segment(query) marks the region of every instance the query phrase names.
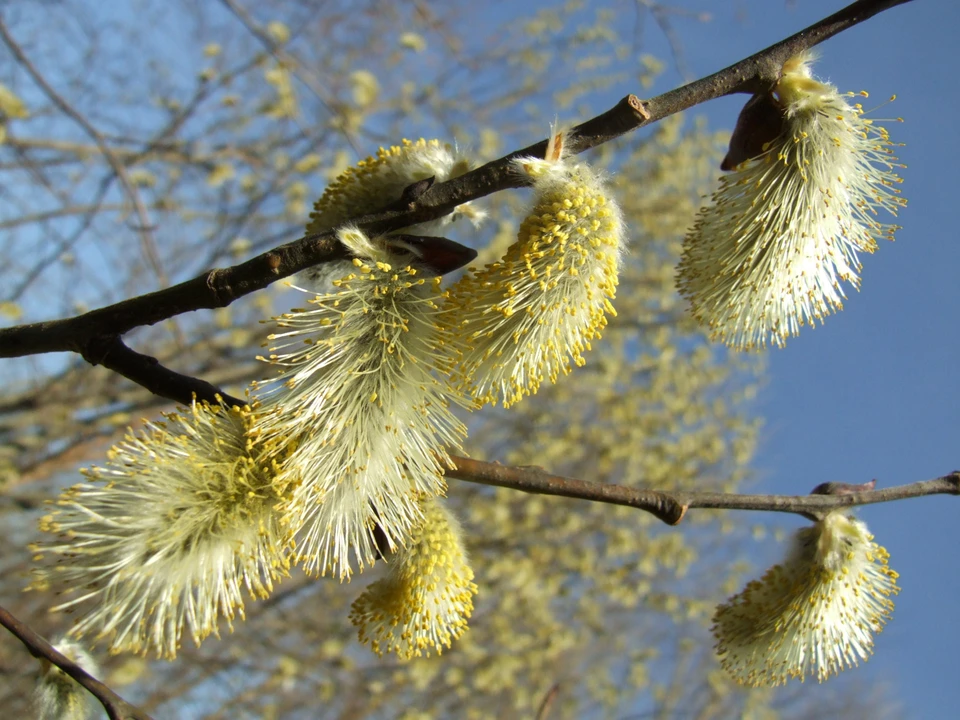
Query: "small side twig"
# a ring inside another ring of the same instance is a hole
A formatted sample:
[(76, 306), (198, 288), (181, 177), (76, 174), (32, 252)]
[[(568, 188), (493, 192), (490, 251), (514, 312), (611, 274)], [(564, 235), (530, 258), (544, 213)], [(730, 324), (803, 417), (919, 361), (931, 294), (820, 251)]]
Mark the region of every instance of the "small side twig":
[(225, 393), (206, 381), (176, 372), (160, 364), (156, 358), (132, 350), (117, 336), (103, 338), (94, 338), (83, 348), (82, 357), (92, 365), (101, 365), (129, 379), (158, 396), (169, 397), (174, 390), (179, 397), (185, 392), (192, 396), (207, 398), (219, 396), (226, 404), (241, 406), (247, 403)]
[(544, 494), (626, 506), (645, 510), (671, 526), (679, 523), (687, 509), (671, 495), (662, 491), (640, 489), (611, 484), (596, 483), (578, 479), (552, 475), (538, 468), (506, 466), (494, 463), (454, 456), (455, 468), (446, 472), (448, 477), (481, 484), (508, 488), (534, 494)]
[(21, 641), (34, 657), (45, 660), (58, 667), (94, 696), (101, 704), (111, 720), (152, 720), (151, 716), (123, 699), (106, 685), (90, 675), (77, 664), (62, 654), (29, 626), (15, 617), (0, 605), (0, 624)]
[(560, 683), (555, 683), (546, 693), (539, 707), (534, 720), (547, 720), (551, 709), (560, 691)]

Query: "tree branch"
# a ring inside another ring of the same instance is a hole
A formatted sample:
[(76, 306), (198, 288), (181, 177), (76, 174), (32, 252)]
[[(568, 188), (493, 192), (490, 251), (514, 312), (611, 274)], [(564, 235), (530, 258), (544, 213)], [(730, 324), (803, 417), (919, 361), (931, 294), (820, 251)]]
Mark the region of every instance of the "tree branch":
[(47, 661), (59, 668), (94, 696), (102, 705), (110, 720), (153, 720), (148, 714), (123, 699), (106, 685), (90, 675), (81, 667), (58, 651), (30, 627), (12, 615), (4, 608), (0, 606), (0, 624), (20, 640), (34, 657)]
[(230, 268), (211, 270), (193, 279), (165, 289), (130, 299), (71, 318), (16, 326), (0, 330), (0, 357), (14, 357), (51, 352), (69, 351), (83, 354), (85, 347), (98, 336), (119, 336), (137, 327), (154, 324), (191, 311), (224, 307), (243, 296), (266, 287), (276, 280), (315, 264), (346, 257), (346, 252), (336, 239), (334, 231), (308, 236), (276, 248)]
[(218, 395), (229, 405), (244, 405), (245, 401), (232, 397), (206, 381), (178, 373), (161, 365), (156, 358), (136, 352), (130, 348), (117, 336), (101, 338), (94, 338), (83, 348), (82, 357), (92, 365), (101, 365), (129, 379), (160, 397), (170, 397), (174, 395), (187, 405), (190, 401), (185, 397), (212, 398)]
[[(211, 270), (186, 282), (67, 319), (28, 324), (0, 330), (0, 357), (13, 357), (59, 351), (88, 352), (89, 343), (99, 336), (120, 336), (134, 328), (155, 323), (190, 311), (223, 307), (245, 295), (313, 265), (345, 257), (345, 252), (335, 237), (335, 230), (306, 236), (231, 267)], [(911, 0), (859, 0), (843, 10), (778, 43), (716, 73), (644, 102), (630, 94), (608, 111), (574, 128), (569, 137), (575, 152), (581, 152), (703, 102), (732, 93), (752, 93), (774, 84), (784, 60), (864, 21), (882, 11)], [(524, 156), (543, 156), (546, 146), (545, 140), (494, 161), (450, 181), (435, 184), (414, 201), (399, 200), (384, 208), (355, 219), (356, 226), (371, 234), (380, 234), (448, 215), (457, 206), (501, 190), (523, 186), (525, 179), (511, 171), (511, 160)]]
[(587, 481), (552, 475), (539, 468), (507, 466), (460, 457), (453, 457), (456, 468), (447, 472), (447, 476), (470, 482), (508, 488), (534, 494), (550, 495), (627, 506), (647, 511), (669, 525), (679, 524), (689, 508), (778, 512), (799, 514), (814, 518), (839, 508), (893, 501), (938, 494), (960, 495), (960, 470), (939, 478), (876, 490), (835, 494), (821, 494), (797, 496), (759, 495), (680, 490), (672, 491), (649, 490)]
[[(346, 257), (346, 251), (335, 238), (335, 230), (303, 237), (230, 268), (215, 270), (173, 287), (131, 299), (69, 319), (19, 326), (0, 330), (0, 358), (58, 351), (74, 351), (91, 363), (104, 365), (159, 395), (187, 405), (194, 399), (243, 405), (244, 401), (223, 394), (213, 385), (169, 370), (150, 357), (132, 351), (119, 337), (135, 327), (152, 324), (189, 311), (227, 306), (234, 300), (317, 263)], [(899, 487), (837, 495), (782, 496), (646, 490), (591, 482), (551, 475), (542, 470), (510, 467), (455, 456), (451, 478), (531, 492), (623, 505), (645, 510), (668, 524), (679, 524), (688, 508), (740, 509), (797, 513), (813, 517), (835, 508), (942, 493), (960, 495), (960, 473)], [(784, 60), (889, 8), (911, 0), (861, 0), (793, 36), (712, 75), (645, 102), (630, 94), (608, 111), (576, 127), (570, 135), (575, 152), (580, 152), (707, 100), (737, 92), (754, 93), (775, 83)], [(502, 189), (521, 186), (523, 179), (509, 171), (511, 159), (545, 154), (546, 140), (513, 153), (448, 182), (432, 185), (418, 195), (406, 193), (389, 207), (356, 219), (356, 225), (375, 235), (446, 215), (456, 206)]]

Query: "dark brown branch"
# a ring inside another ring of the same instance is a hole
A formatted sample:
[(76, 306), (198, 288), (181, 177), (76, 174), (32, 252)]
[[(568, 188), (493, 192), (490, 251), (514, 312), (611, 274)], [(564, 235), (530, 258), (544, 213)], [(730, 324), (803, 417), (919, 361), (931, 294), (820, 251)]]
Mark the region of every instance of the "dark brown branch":
[(117, 336), (102, 338), (94, 338), (83, 348), (82, 357), (92, 365), (101, 365), (129, 379), (158, 396), (177, 399), (185, 405), (195, 396), (199, 399), (205, 399), (215, 404), (217, 395), (230, 405), (244, 405), (245, 401), (232, 397), (206, 381), (178, 373), (161, 365), (156, 358), (136, 352), (130, 348)]
[(90, 675), (81, 667), (58, 651), (30, 627), (12, 615), (4, 608), (0, 606), (0, 624), (20, 640), (34, 657), (47, 661), (59, 668), (94, 696), (102, 705), (111, 720), (153, 720), (148, 714), (123, 699), (106, 685)]
[(346, 251), (335, 238), (333, 232), (309, 236), (274, 249), (233, 267), (213, 270), (186, 282), (83, 314), (69, 319), (29, 324), (0, 330), (0, 357), (15, 357), (49, 352), (68, 351), (83, 353), (85, 346), (98, 336), (122, 335), (134, 328), (159, 322), (194, 310), (224, 307), (240, 297), (266, 287), (276, 280), (317, 263), (314, 258), (326, 261), (346, 257)]
[[(312, 265), (344, 257), (344, 251), (332, 231), (303, 237), (230, 268), (212, 270), (192, 280), (68, 319), (29, 324), (0, 330), (0, 358), (63, 351), (84, 353), (92, 338), (122, 335), (136, 327), (153, 324), (190, 311), (223, 307), (235, 300)], [(630, 94), (608, 111), (572, 129), (570, 136), (575, 152), (583, 152), (643, 126), (706, 101), (732, 93), (757, 91), (773, 84), (785, 59), (881, 12), (911, 0), (861, 0), (793, 36), (712, 75), (644, 102)], [(525, 179), (511, 171), (511, 160), (525, 155), (543, 156), (547, 144), (545, 140), (487, 164), (453, 180), (431, 186), (415, 201), (403, 200), (354, 220), (360, 228), (375, 235), (448, 215), (457, 206), (501, 190), (523, 186)]]
[(455, 469), (447, 472), (448, 477), (476, 483), (519, 490), (527, 493), (551, 495), (632, 507), (649, 512), (667, 524), (678, 525), (689, 508), (761, 511), (791, 513), (814, 517), (839, 508), (893, 501), (938, 494), (960, 495), (960, 470), (939, 478), (876, 490), (835, 494), (820, 494), (796, 496), (756, 495), (693, 491), (659, 491), (599, 483), (552, 475), (539, 468), (513, 467), (454, 456)]

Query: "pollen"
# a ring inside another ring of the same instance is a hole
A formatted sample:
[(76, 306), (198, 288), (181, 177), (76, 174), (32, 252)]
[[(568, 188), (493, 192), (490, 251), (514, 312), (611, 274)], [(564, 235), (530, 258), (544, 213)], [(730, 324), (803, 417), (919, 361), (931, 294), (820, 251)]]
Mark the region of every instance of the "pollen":
[(723, 178), (710, 206), (703, 208), (687, 236), (677, 274), (678, 289), (690, 301), (692, 314), (715, 338), (736, 349), (751, 350), (773, 344), (781, 347), (804, 326), (822, 323), (827, 316), (842, 309), (845, 296), (841, 281), (859, 289), (860, 254), (875, 252), (878, 238), (892, 239), (898, 227), (878, 219), (881, 210), (895, 217), (906, 202), (893, 187), (901, 182), (896, 172), (899, 167), (887, 131), (862, 117), (863, 109), (852, 105), (833, 86), (812, 78), (807, 56), (789, 60), (775, 89), (783, 115), (783, 130), (762, 155), (745, 161)]
[(314, 295), (307, 311), (284, 316), (284, 332), (276, 334), (270, 362), (278, 368), (278, 376), (255, 387), (263, 407), (272, 410), (258, 429), (276, 447), (291, 447), (279, 468), (279, 477), (294, 489), (280, 509), (288, 525), (297, 529), (298, 560), (309, 574), (331, 573), (343, 579), (373, 563), (379, 554), (374, 528), (379, 527), (391, 547), (401, 546), (422, 518), (418, 499), (444, 493), (444, 469), (452, 464), (447, 452), (459, 448), (467, 430), (450, 408), (468, 403), (467, 398), (436, 370), (441, 360), (437, 319), (440, 284), (417, 273), (381, 239), (372, 239), (350, 227), (337, 231), (340, 241), (363, 262), (363, 273), (338, 280), (333, 293)]
[(411, 541), (391, 560), (387, 577), (370, 585), (353, 604), (350, 619), (358, 627), (360, 641), (368, 645), (378, 655), (393, 653), (402, 659), (429, 655), (435, 650), (439, 655), (464, 633), (473, 610), (473, 599), (479, 590), (473, 582), (474, 574), (468, 563), (459, 523), (436, 497), (423, 502), (423, 520), (412, 534)]
[(808, 674), (820, 682), (867, 659), (873, 651), (873, 635), (882, 630), (895, 607), (891, 598), (898, 593), (896, 572), (889, 568), (887, 550), (875, 544), (864, 523), (837, 510), (813, 526), (798, 531), (788, 560), (771, 568), (760, 580), (751, 581), (742, 592), (716, 609), (713, 631), (721, 664), (738, 683), (750, 686), (778, 686), (793, 678), (803, 681)]
[(286, 490), (277, 480), (273, 449), (262, 444), (254, 426), (258, 408), (229, 408), (199, 403), (167, 415), (167, 421), (147, 423), (140, 433), (131, 432), (109, 453), (107, 465), (87, 472), (87, 480), (63, 492), (54, 519), (41, 521), (41, 529), (59, 535), (38, 545), (41, 555), (57, 564), (38, 567), (34, 587), (56, 585), (65, 600), (52, 610), (73, 612), (77, 619), (69, 634), (107, 639), (112, 652), (128, 651), (174, 658), (185, 634), (198, 643), (238, 616), (243, 617), (244, 587), (252, 597), (266, 597), (289, 566), (289, 534), (281, 525), (277, 507)]
[(619, 208), (596, 172), (585, 164), (560, 160), (516, 159), (514, 168), (531, 176), (535, 196), (534, 203), (521, 225), (516, 240), (500, 260), (464, 277), (448, 291), (441, 321), (446, 346), (454, 355), (449, 362), (458, 384), (481, 405), (502, 403), (505, 408), (538, 391), (544, 381), (553, 382), (585, 362), (581, 352), (605, 329), (607, 310), (615, 297), (624, 232)]

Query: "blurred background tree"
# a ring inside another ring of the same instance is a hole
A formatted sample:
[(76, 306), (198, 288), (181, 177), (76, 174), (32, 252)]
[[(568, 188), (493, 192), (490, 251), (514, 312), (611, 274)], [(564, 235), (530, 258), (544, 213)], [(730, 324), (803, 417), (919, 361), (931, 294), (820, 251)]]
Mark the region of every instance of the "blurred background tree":
[[(8, 40), (0, 48), (0, 311), (10, 323), (68, 316), (179, 282), (213, 266), (233, 264), (300, 234), (313, 201), (331, 178), (381, 145), (424, 136), (457, 143), (485, 162), (543, 136), (554, 117), (571, 126), (607, 107), (627, 89), (650, 89), (665, 68), (686, 76), (681, 30), (711, 18), (658, 2), (474, 3), (288, 0), (204, 2), (143, 0), (121, 4), (67, 1), (7, 4), (2, 11)], [(743, 692), (728, 682), (712, 655), (708, 626), (715, 604), (738, 588), (749, 568), (740, 558), (751, 534), (729, 517), (700, 511), (679, 533), (634, 510), (523, 494), (451, 481), (449, 495), (467, 531), (480, 593), (470, 631), (441, 657), (399, 663), (359, 647), (347, 618), (350, 603), (379, 570), (345, 584), (293, 575), (232, 634), (184, 650), (173, 664), (128, 657), (102, 658), (106, 682), (158, 718), (576, 717), (810, 717), (871, 717), (896, 714), (880, 695), (857, 692), (856, 676), (826, 686)], [(591, 152), (589, 161), (608, 168), (630, 230), (630, 252), (621, 279), (615, 318), (583, 369), (507, 412), (493, 410), (470, 416), (472, 456), (600, 481), (653, 487), (734, 490), (747, 482), (759, 422), (750, 406), (761, 367), (710, 345), (687, 317), (672, 281), (681, 239), (716, 176), (727, 138), (694, 119), (676, 117)], [(45, 614), (53, 598), (20, 593), (31, 564), (27, 546), (44, 500), (75, 478), (75, 467), (96, 462), (126, 426), (156, 415), (170, 403), (103, 369), (58, 354), (7, 361), (0, 393), (0, 477), (5, 525), (0, 558), (3, 603), (49, 638), (64, 628), (69, 619)], [(253, 359), (265, 334), (258, 322), (296, 302), (281, 283), (220, 310), (185, 316), (130, 334), (129, 344), (183, 373), (205, 378), (236, 395), (264, 369)], [(493, 261), (514, 239), (526, 191), (488, 197), (489, 222), (481, 234), (462, 224), (448, 234)], [(9, 637), (0, 644), (0, 701), (11, 717), (26, 717), (35, 670), (19, 644)], [(662, 59), (647, 53), (654, 34), (669, 51)]]

